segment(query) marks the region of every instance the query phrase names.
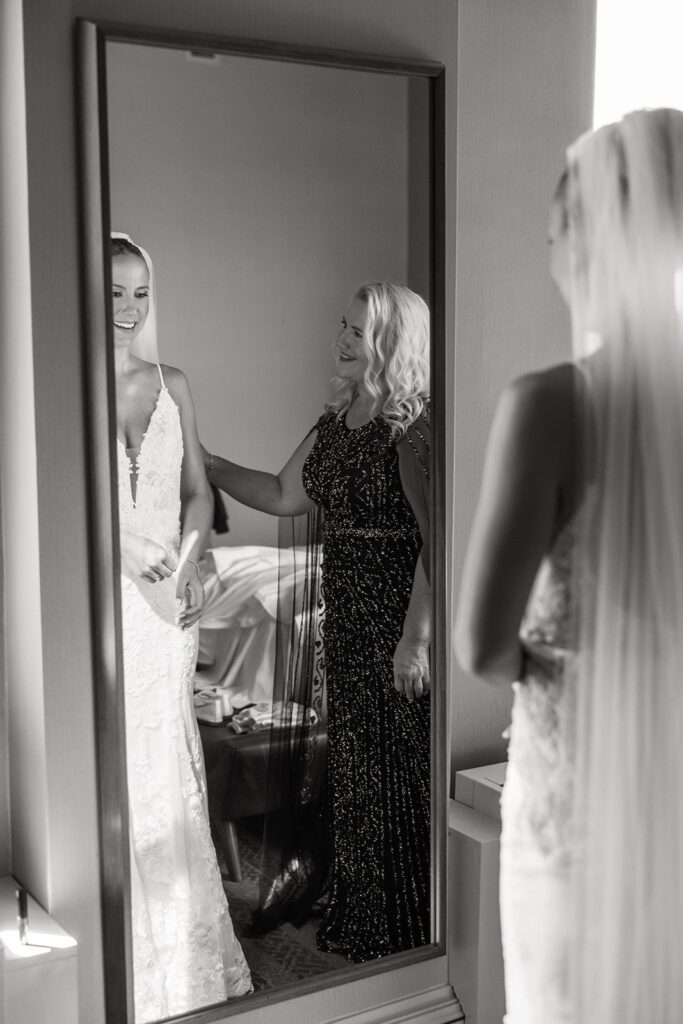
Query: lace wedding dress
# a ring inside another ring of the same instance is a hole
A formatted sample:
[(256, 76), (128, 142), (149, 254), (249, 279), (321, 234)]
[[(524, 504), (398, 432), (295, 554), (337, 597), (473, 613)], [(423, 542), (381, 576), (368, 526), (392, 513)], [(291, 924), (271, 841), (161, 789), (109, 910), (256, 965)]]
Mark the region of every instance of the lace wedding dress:
[(577, 1024), (570, 1014), (568, 967), (571, 930), (570, 877), (573, 850), (571, 824), (574, 736), (576, 696), (572, 678), (572, 664), (576, 648), (571, 579), (573, 549), (576, 537), (576, 520), (572, 520), (559, 534), (553, 546), (541, 565), (522, 625), (521, 639), (528, 656), (523, 680), (513, 684), (514, 696), (507, 773), (501, 804), (502, 818), (500, 894), (507, 1013), (504, 1024)]
[[(121, 577), (123, 645), (130, 835), (135, 1011), (136, 1024), (178, 1014), (250, 992), (250, 972), (234, 933), (210, 834), (203, 756), (192, 701), (198, 634), (197, 625), (183, 632), (176, 624), (175, 578), (150, 584)], [(119, 439), (117, 443), (120, 528), (154, 539), (177, 556), (180, 544), (180, 473), (184, 448), (179, 413), (159, 370), (162, 387), (139, 451), (133, 460)], [(131, 484), (131, 473), (138, 476), (134, 499)]]

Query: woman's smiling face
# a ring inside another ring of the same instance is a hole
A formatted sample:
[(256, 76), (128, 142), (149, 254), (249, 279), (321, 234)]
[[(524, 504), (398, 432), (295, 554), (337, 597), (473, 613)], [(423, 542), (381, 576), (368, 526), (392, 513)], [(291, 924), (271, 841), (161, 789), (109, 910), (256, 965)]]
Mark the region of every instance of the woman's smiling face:
[(115, 344), (128, 346), (134, 338), (138, 336), (146, 320), (149, 310), (149, 274), (147, 266), (143, 258), (131, 253), (125, 253), (112, 257), (112, 298), (114, 333)]
[(336, 360), (336, 371), (338, 376), (348, 380), (361, 381), (363, 377), (368, 364), (368, 357), (363, 339), (368, 317), (368, 308), (365, 300), (354, 297), (348, 306), (341, 320), (341, 328), (336, 338), (334, 347)]

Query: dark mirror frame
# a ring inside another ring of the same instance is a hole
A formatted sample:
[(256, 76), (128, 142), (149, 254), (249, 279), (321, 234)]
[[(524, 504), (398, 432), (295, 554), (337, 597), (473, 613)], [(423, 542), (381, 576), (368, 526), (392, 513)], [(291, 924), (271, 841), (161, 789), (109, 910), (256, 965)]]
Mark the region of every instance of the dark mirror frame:
[(430, 283), (433, 444), (431, 481), (433, 614), (432, 677), (437, 681), (432, 694), (432, 944), (381, 960), (339, 969), (335, 972), (184, 1015), (175, 1020), (209, 1022), (278, 1001), (385, 972), (445, 954), (446, 926), (446, 870), (448, 750), (445, 494), (445, 69), (441, 64), (357, 53), (86, 21), (77, 22), (80, 187), (81, 203), (84, 375), (87, 415), (88, 462), (90, 466), (89, 509), (93, 667), (95, 690), (106, 1017), (108, 1024), (130, 1024), (134, 1021), (130, 910), (130, 888), (119, 578), (118, 512), (116, 486), (115, 405), (109, 245), (110, 213), (106, 71), (106, 43), (116, 41), (416, 77), (428, 80), (430, 101)]

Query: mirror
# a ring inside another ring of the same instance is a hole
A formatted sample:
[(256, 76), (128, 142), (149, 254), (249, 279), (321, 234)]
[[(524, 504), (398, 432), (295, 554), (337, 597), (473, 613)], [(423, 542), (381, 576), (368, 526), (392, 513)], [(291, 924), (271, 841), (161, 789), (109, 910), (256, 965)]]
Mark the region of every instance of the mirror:
[[(439, 66), (234, 42), (144, 37), (108, 27), (101, 37), (99, 97), (106, 95), (106, 122), (100, 118), (102, 210), (86, 216), (90, 302), (109, 342), (105, 359), (113, 522), (119, 524), (120, 596), (116, 685), (101, 696), (119, 723), (117, 770), (127, 778), (127, 811), (118, 822), (117, 843), (128, 834), (130, 861), (112, 871), (128, 964), (124, 979), (131, 1023), (184, 1016), (216, 1003), (250, 1004), (435, 955), (442, 941), (445, 820), (445, 735), (434, 724), (443, 705), (444, 576), (435, 553), (442, 545), (441, 453), (443, 268), (440, 227)], [(103, 780), (104, 805), (112, 802), (111, 782)], [(110, 245), (110, 228), (127, 236)]]

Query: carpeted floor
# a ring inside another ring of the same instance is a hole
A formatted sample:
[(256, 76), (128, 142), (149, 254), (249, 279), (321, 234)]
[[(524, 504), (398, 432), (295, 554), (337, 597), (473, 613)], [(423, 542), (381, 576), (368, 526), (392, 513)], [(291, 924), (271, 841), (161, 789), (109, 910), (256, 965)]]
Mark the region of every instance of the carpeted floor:
[(243, 881), (239, 883), (228, 881), (222, 851), (217, 843), (217, 853), (234, 927), (251, 970), (255, 990), (263, 990), (298, 981), (349, 966), (345, 958), (335, 954), (324, 953), (317, 949), (315, 935), (320, 918), (313, 917), (299, 929), (288, 923), (283, 924), (267, 934), (254, 937), (245, 936), (253, 911), (258, 904), (261, 855), (258, 837), (258, 828), (245, 819), (238, 828)]

